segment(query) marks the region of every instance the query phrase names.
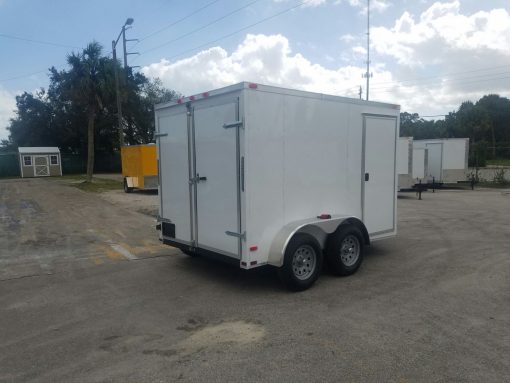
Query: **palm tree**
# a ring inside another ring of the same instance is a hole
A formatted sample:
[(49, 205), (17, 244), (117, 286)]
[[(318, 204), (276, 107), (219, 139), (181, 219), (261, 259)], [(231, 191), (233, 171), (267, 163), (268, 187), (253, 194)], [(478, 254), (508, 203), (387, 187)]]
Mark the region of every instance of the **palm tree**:
[(71, 68), (66, 72), (61, 72), (61, 79), (65, 85), (66, 93), (73, 103), (83, 108), (87, 117), (87, 171), (86, 182), (91, 182), (92, 180), (94, 165), (94, 145), (95, 121), (98, 114), (103, 109), (104, 101), (106, 98), (111, 96), (113, 80), (113, 69), (112, 60), (106, 57), (102, 57), (102, 48), (100, 44), (96, 42), (92, 42), (80, 53), (72, 53), (67, 57), (67, 61)]

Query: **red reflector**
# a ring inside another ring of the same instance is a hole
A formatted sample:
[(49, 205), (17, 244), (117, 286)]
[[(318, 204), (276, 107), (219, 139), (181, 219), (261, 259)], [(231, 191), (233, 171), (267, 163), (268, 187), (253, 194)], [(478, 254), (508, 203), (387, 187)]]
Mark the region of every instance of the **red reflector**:
[(326, 214), (324, 213), (320, 215), (316, 218), (323, 219), (331, 219), (331, 215), (330, 214)]
[(241, 262), (242, 267), (243, 266), (247, 266), (247, 263), (243, 261), (244, 262)]
[(250, 89), (257, 89), (257, 84), (253, 83), (250, 83), (249, 86)]
[(257, 251), (258, 250), (258, 246), (252, 246), (248, 249), (253, 252), (253, 251)]
[(257, 263), (257, 261), (252, 261), (251, 260), (250, 265), (256, 265)]
[(209, 93), (207, 92), (205, 92), (203, 93), (202, 94), (203, 97), (208, 97), (209, 95)]
[(180, 97), (178, 100), (177, 98), (177, 103), (180, 104), (182, 104), (183, 101)]
[(195, 99), (195, 96), (191, 96), (188, 98), (192, 101), (196, 100)]

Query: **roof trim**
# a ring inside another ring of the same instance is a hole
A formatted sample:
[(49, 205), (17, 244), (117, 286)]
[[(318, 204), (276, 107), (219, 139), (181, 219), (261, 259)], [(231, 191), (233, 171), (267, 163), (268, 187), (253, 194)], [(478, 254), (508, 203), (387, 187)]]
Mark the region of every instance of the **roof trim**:
[(58, 147), (18, 147), (18, 152), (22, 154), (29, 154), (33, 153), (37, 154), (42, 153), (60, 153), (60, 151)]
[(252, 91), (258, 91), (282, 94), (292, 96), (297, 96), (324, 100), (335, 101), (360, 105), (377, 106), (385, 106), (394, 109), (400, 110), (400, 105), (382, 102), (359, 100), (360, 99), (325, 94), (292, 89), (249, 82), (243, 82), (214, 90), (193, 95), (181, 98), (176, 101), (172, 101), (155, 105), (155, 110), (163, 109), (169, 107), (190, 103), (208, 98), (246, 89)]

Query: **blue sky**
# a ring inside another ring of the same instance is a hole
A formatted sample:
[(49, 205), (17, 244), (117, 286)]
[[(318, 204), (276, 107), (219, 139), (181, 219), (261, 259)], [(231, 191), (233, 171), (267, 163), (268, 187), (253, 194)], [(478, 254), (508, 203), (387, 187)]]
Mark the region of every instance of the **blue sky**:
[[(138, 44), (130, 43), (127, 50), (143, 53), (138, 57), (130, 56), (129, 61), (149, 76), (160, 77), (167, 86), (189, 94), (244, 80), (260, 82), (355, 97), (360, 85), (366, 86), (361, 77), (365, 60), (366, 0), (309, 0), (301, 6), (224, 39), (219, 38), (302, 3), (296, 0), (198, 0), (192, 1), (162, 0), (144, 1), (0, 0), (0, 42), (2, 50), (2, 64), (0, 68), (0, 138), (7, 137), (4, 128), (12, 114), (15, 94), (48, 86), (47, 69), (53, 65), (59, 68), (65, 67), (66, 54), (94, 40), (100, 42), (108, 53), (126, 18), (133, 17), (135, 21), (127, 37), (143, 39)], [(373, 98), (400, 103), (404, 109), (430, 115), (447, 113), (465, 99), (474, 99), (486, 93), (506, 94), (510, 86), (510, 42), (510, 13), (508, 0), (372, 0), (372, 44)], [(154, 35), (149, 35), (195, 12), (196, 13)], [(55, 44), (50, 45), (11, 38), (16, 37)], [(197, 32), (193, 30), (214, 23)]]

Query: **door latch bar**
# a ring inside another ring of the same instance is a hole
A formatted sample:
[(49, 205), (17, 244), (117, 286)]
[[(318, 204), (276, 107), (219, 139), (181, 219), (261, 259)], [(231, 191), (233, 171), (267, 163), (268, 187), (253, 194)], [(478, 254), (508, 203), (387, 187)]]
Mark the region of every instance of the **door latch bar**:
[(246, 232), (240, 233), (229, 231), (225, 231), (225, 233), (226, 235), (235, 237), (240, 238), (244, 240), (246, 239)]
[(154, 133), (154, 138), (165, 137), (163, 136), (168, 136), (168, 133)]
[(243, 121), (233, 121), (235, 122), (225, 123), (223, 124), (223, 128), (226, 128), (224, 129), (239, 127), (243, 125)]

